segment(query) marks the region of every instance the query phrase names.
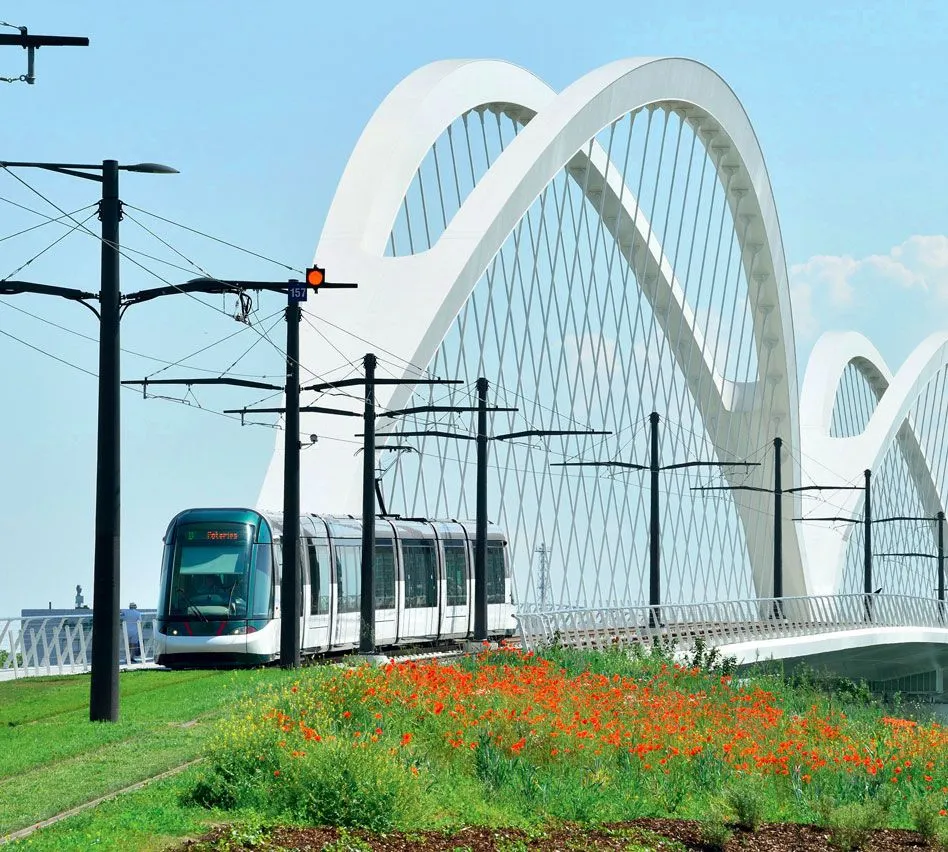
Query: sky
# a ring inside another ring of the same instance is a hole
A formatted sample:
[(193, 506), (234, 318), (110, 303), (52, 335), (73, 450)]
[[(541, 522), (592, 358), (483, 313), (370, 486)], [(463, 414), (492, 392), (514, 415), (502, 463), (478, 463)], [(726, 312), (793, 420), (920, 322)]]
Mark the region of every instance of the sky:
[[(0, 160), (161, 162), (180, 170), (178, 175), (123, 174), (122, 292), (181, 282), (204, 272), (217, 277), (283, 281), (311, 263), (324, 217), (350, 152), (376, 106), (402, 78), (421, 65), (442, 58), (500, 58), (525, 66), (559, 90), (599, 65), (622, 57), (676, 55), (701, 60), (723, 76), (741, 99), (758, 134), (773, 184), (791, 278), (800, 376), (813, 343), (826, 330), (853, 329), (869, 335), (894, 370), (925, 335), (948, 327), (948, 161), (944, 156), (947, 5), (925, 2), (639, 2), (601, 0), (578, 7), (558, 0), (483, 0), (475, 4), (406, 0), (402, 3), (220, 0), (165, 0), (155, 3), (0, 0), (0, 20), (40, 33), (89, 36), (89, 48), (43, 48), (36, 57), (36, 85), (0, 84)], [(80, 305), (37, 296), (0, 297), (0, 531), (0, 617), (17, 615), (22, 607), (70, 607), (78, 583), (92, 602), (97, 357), (95, 317)], [(204, 409), (238, 408), (263, 397), (242, 389), (201, 390), (181, 403), (122, 393), (122, 604), (155, 605), (162, 535), (171, 516), (189, 505), (253, 505), (277, 436), (271, 428), (248, 427)], [(241, 333), (159, 375), (217, 374), (239, 359), (234, 371), (280, 383), (283, 364), (275, 346), (283, 337), (279, 297), (260, 297), (252, 328), (233, 320), (233, 298), (178, 296), (130, 308), (122, 323), (123, 379), (141, 379), (235, 332)], [(84, 222), (100, 192), (96, 184), (57, 174), (23, 170), (0, 174), (0, 277), (98, 291), (99, 248), (91, 234), (70, 229), (54, 223), (11, 237), (65, 211)], [(19, 47), (0, 47), (0, 77), (25, 73), (25, 54)], [(179, 223), (247, 250), (241, 251), (171, 224)]]

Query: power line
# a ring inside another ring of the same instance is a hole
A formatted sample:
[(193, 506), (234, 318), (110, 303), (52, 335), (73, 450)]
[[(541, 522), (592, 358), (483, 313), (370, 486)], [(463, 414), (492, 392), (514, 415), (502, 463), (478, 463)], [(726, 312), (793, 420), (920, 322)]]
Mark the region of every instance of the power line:
[(0, 333), (9, 338), (23, 345), (60, 363), (70, 367), (97, 379), (98, 374), (65, 360), (34, 345), (10, 333), (0, 329)]
[[(253, 421), (246, 421), (237, 416), (204, 406), (195, 398), (195, 403), (191, 403), (184, 399), (160, 395), (150, 394), (147, 398), (173, 403), (181, 404), (207, 413), (216, 415), (249, 426), (260, 426), (282, 431), (282, 427), (277, 424), (272, 424)], [(97, 373), (70, 362), (40, 348), (0, 328), (0, 334), (13, 340), (40, 354), (52, 359), (63, 365), (94, 378), (99, 378)], [(329, 440), (361, 446), (361, 442), (327, 436), (320, 436), (325, 440)], [(122, 386), (128, 390), (137, 394), (132, 387)], [(272, 394), (264, 399), (268, 399), (277, 394)], [(303, 431), (299, 435), (304, 436)]]
[(1, 283), (12, 278), (48, 251), (57, 245), (72, 234), (78, 229), (85, 226), (85, 223), (95, 216), (95, 210), (81, 222), (77, 222), (75, 226), (59, 236), (51, 243), (31, 257), (12, 272), (0, 280)]
[(209, 272), (181, 252), (132, 216), (126, 212), (124, 216), (144, 230), (151, 236), (191, 265), (191, 267), (199, 272), (205, 277), (214, 278)]
[(268, 262), (290, 271), (303, 274), (304, 270), (297, 268), (230, 242), (198, 230), (173, 220), (166, 218), (147, 210), (145, 210), (126, 203), (125, 207), (147, 215), (195, 234)]
[[(433, 375), (431, 371), (425, 368), (416, 365), (410, 361), (385, 348), (362, 337), (353, 332), (339, 326), (324, 317), (320, 317), (313, 315), (315, 319), (323, 322), (339, 331), (388, 355), (395, 358), (399, 361), (415, 370), (420, 374), (424, 374)], [(394, 366), (400, 366), (398, 363)]]
[[(7, 166), (1, 167), (16, 180), (64, 216), (72, 221), (80, 228), (100, 242), (104, 242), (101, 236), (97, 234), (78, 221), (32, 185)], [(134, 258), (128, 256), (121, 246), (116, 246), (118, 253), (127, 260), (165, 284), (187, 295), (198, 303), (215, 311), (230, 316), (221, 310), (166, 280), (157, 273), (140, 263)]]
[[(232, 318), (230, 314), (200, 299), (184, 288), (169, 281), (155, 271), (140, 263), (134, 258), (130, 257), (118, 246), (118, 253), (133, 264), (171, 288), (188, 296), (198, 303), (216, 312)], [(102, 238), (78, 221), (29, 183), (7, 167), (2, 167), (20, 183), (74, 223), (101, 243)], [(253, 326), (249, 326), (258, 334), (262, 336), (277, 352), (285, 358), (286, 354), (284, 350), (270, 339), (266, 334), (261, 332)], [(321, 375), (302, 364), (298, 365), (312, 376), (318, 379), (322, 379)], [(210, 280), (224, 284), (228, 282), (214, 276), (207, 276)]]
[(45, 214), (41, 213), (4, 197), (0, 196), (0, 200), (29, 211), (43, 218), (45, 221), (0, 238), (0, 242), (6, 241), (33, 231), (51, 224), (57, 223), (62, 224), (63, 218), (70, 218), (91, 208), (97, 207), (95, 204), (85, 205), (79, 208), (66, 216), (50, 217)]
[[(0, 300), (0, 306), (16, 311), (40, 322), (90, 342), (99, 343), (98, 338), (60, 324), (22, 308), (8, 301)], [(214, 346), (233, 336), (228, 336), (176, 362), (172, 362), (158, 357), (123, 347), (121, 351), (126, 354), (166, 365), (161, 369), (166, 369), (183, 364), (189, 358)], [(253, 374), (233, 373), (234, 376), (245, 378), (268, 378), (275, 377), (282, 374)], [(213, 369), (189, 365), (190, 369), (217, 375), (220, 371)], [(243, 328), (234, 333), (239, 334), (247, 329)], [(272, 315), (264, 319), (269, 319)]]

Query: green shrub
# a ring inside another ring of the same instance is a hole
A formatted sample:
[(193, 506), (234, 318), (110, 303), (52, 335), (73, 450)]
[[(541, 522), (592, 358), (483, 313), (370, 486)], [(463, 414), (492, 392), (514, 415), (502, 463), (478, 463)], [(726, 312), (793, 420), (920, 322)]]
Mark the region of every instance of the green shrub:
[(868, 801), (851, 803), (834, 808), (828, 813), (829, 844), (846, 852), (853, 852), (862, 848), (869, 839), (873, 830), (883, 826), (885, 819), (884, 810), (875, 802)]
[(206, 768), (186, 794), (186, 799), (208, 808), (250, 808), (267, 817), (290, 817), (315, 824), (385, 831), (408, 825), (424, 806), (425, 790), (417, 775), (417, 768), (406, 763), (400, 756), (344, 739), (327, 737), (303, 750), (292, 751), (273, 741), (280, 733), (251, 719), (244, 719), (230, 724), (210, 743)]
[(916, 831), (929, 843), (936, 838), (940, 827), (940, 820), (939, 811), (941, 807), (941, 798), (930, 795), (910, 803), (908, 809), (912, 823)]
[(732, 832), (722, 819), (718, 818), (714, 818), (701, 824), (701, 841), (706, 847), (714, 852), (723, 852), (732, 836)]
[(755, 831), (763, 821), (765, 805), (765, 801), (762, 793), (748, 782), (734, 785), (725, 791), (725, 801), (734, 815), (736, 826), (743, 830)]

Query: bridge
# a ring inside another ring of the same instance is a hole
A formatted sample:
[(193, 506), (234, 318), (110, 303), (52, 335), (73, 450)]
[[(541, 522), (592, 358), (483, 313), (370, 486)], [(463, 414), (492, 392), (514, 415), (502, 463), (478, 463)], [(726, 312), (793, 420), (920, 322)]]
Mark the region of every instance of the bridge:
[[(474, 441), (447, 441), (445, 427), (474, 436), (474, 424), (459, 414), (384, 419), (386, 411), (422, 406), (471, 407), (476, 377), (488, 379), (492, 405), (518, 409), (491, 416), (492, 434), (602, 429), (609, 435), (529, 436), (493, 443), (488, 477), (491, 519), (508, 533), (520, 633), (527, 646), (555, 639), (583, 644), (700, 636), (741, 660), (814, 658), (845, 673), (880, 681), (911, 676), (930, 679), (939, 693), (947, 630), (943, 620), (940, 548), (948, 470), (944, 433), (948, 333), (928, 337), (895, 372), (867, 338), (852, 331), (820, 338), (800, 376), (783, 242), (769, 174), (750, 119), (729, 84), (700, 62), (676, 58), (639, 58), (610, 62), (558, 92), (523, 68), (493, 60), (437, 61), (410, 74), (381, 102), (352, 152), (325, 220), (314, 258), (332, 279), (360, 284), (343, 298), (311, 300), (301, 330), (301, 362), (330, 384), (357, 373), (364, 352), (378, 355), (380, 375), (409, 382), (378, 386), (380, 486), (388, 510), (405, 516), (472, 517), (475, 491)], [(319, 438), (302, 456), (301, 505), (305, 511), (361, 514), (361, 461), (349, 419), (303, 413), (300, 430)], [(278, 511), (282, 504), (283, 438), (278, 437), (257, 506)], [(359, 409), (361, 398), (331, 387), (302, 403)], [(410, 383), (434, 377), (464, 379), (460, 387)], [(650, 480), (633, 466), (664, 469)]]

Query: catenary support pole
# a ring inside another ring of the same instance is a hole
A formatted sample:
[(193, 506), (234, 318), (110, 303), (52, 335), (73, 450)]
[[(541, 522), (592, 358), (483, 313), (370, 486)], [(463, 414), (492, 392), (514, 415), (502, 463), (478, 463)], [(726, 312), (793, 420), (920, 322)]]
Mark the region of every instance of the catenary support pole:
[(478, 404), (476, 444), (476, 517), (474, 579), (474, 641), (483, 641), (487, 640), (487, 470), (488, 448), (487, 423), (487, 403), (488, 381), (484, 376), (477, 379)]
[(937, 541), (938, 575), (938, 594), (940, 617), (944, 618), (945, 588), (945, 560), (944, 537), (945, 515), (944, 511), (939, 511), (936, 516), (938, 524)]
[(871, 532), (872, 524), (871, 501), (871, 470), (867, 469), (864, 472), (864, 484), (865, 493), (864, 500), (864, 586), (866, 621), (872, 621), (872, 549)]
[(775, 618), (783, 618), (783, 566), (782, 543), (782, 524), (783, 520), (782, 503), (782, 486), (781, 467), (782, 441), (781, 437), (775, 437), (773, 442), (774, 448), (774, 541), (773, 564), (773, 596), (775, 598), (774, 611)]
[(360, 653), (372, 655), (375, 651), (375, 607), (374, 584), (375, 522), (376, 507), (375, 482), (375, 371), (377, 360), (375, 354), (369, 353), (364, 356), (365, 392), (363, 466), (362, 556), (361, 561)]
[(660, 560), (661, 550), (659, 504), (659, 474), (661, 470), (659, 459), (659, 438), (658, 427), (660, 418), (658, 413), (654, 411), (649, 415), (651, 452), (650, 465), (650, 532), (649, 543), (650, 547), (649, 578), (650, 625), (654, 627), (659, 626), (661, 622), (659, 606), (661, 598), (660, 589)]
[(92, 667), (90, 689), (90, 720), (117, 722), (119, 717), (120, 554), (120, 327), (119, 224), (121, 216), (118, 161), (105, 159), (102, 166), (102, 196), (99, 209), (101, 224), (101, 268), (96, 503), (94, 560)]
[(289, 302), (286, 308), (286, 349), (284, 483), (284, 497), (282, 554), (280, 665), (285, 668), (294, 668), (300, 665), (300, 632), (301, 586), (299, 549), (300, 503), (300, 400), (299, 345), (301, 311), (299, 303)]

